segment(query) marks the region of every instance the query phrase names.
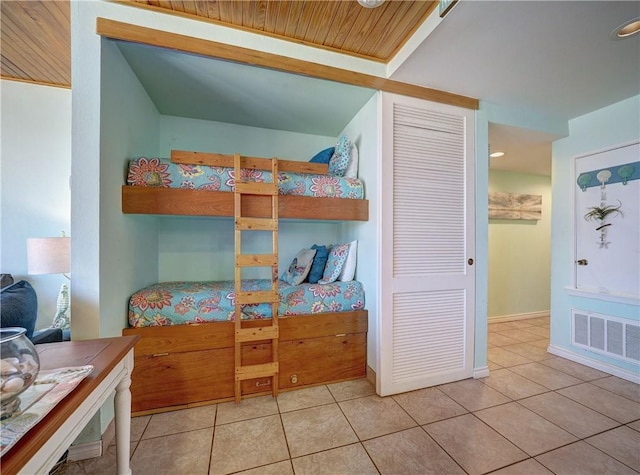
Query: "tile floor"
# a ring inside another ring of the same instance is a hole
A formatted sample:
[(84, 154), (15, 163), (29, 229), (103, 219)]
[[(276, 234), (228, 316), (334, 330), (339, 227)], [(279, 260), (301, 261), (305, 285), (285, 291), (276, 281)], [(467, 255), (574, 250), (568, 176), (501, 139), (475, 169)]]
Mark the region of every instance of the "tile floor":
[[(258, 475), (285, 474), (485, 474), (628, 474), (640, 472), (640, 386), (547, 353), (549, 330), (548, 318), (489, 324), (489, 354), (491, 377), (479, 380), (471, 379), (385, 398), (377, 397), (366, 379), (283, 393), (275, 400), (270, 397), (246, 399), (239, 405), (227, 403), (134, 418), (132, 422), (131, 466), (134, 474), (159, 474), (211, 475), (237, 473)], [(61, 474), (115, 474), (115, 449), (113, 444), (101, 458), (64, 464)]]

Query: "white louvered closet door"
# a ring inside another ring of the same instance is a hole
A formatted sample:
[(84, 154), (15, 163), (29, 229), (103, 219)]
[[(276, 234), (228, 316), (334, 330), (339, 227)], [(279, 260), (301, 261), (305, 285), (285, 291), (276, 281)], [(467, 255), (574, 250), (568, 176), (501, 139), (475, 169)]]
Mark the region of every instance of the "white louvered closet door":
[(468, 110), (390, 94), (383, 94), (382, 226), (380, 358), (377, 377), (379, 394), (388, 395), (471, 377), (473, 373), (474, 311), (475, 268), (471, 259), (475, 259), (474, 237), (474, 112)]

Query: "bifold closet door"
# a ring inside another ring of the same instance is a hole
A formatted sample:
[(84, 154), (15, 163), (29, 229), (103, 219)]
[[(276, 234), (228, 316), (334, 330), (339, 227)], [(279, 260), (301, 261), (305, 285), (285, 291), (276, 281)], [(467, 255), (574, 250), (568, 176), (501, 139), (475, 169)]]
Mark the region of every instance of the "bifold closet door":
[(380, 358), (377, 377), (379, 394), (388, 395), (471, 377), (473, 373), (475, 259), (474, 236), (475, 209), (474, 204), (474, 111), (388, 94), (383, 94), (382, 176), (381, 199), (382, 210)]

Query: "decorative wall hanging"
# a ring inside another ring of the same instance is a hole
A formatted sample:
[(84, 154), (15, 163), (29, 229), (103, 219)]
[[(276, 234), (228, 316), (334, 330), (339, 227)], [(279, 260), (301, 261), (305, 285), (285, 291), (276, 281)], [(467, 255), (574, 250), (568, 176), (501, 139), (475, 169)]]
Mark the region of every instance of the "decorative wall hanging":
[(598, 242), (599, 248), (607, 248), (610, 243), (607, 240), (607, 228), (613, 224), (606, 221), (609, 215), (624, 215), (620, 209), (622, 207), (622, 203), (618, 199), (618, 206), (611, 205), (607, 205), (603, 201), (600, 206), (590, 207), (588, 212), (584, 216), (585, 221), (598, 221), (599, 225), (596, 229), (596, 231), (600, 231), (600, 237)]
[(496, 219), (533, 220), (540, 220), (542, 215), (542, 195), (517, 194), (497, 192), (489, 192), (489, 219)]
[(633, 162), (611, 167), (604, 169), (591, 171), (582, 173), (578, 176), (577, 181), (578, 186), (585, 192), (588, 187), (602, 186), (603, 182), (607, 185), (611, 185), (617, 183), (621, 183), (625, 186), (629, 181), (640, 179), (640, 162)]

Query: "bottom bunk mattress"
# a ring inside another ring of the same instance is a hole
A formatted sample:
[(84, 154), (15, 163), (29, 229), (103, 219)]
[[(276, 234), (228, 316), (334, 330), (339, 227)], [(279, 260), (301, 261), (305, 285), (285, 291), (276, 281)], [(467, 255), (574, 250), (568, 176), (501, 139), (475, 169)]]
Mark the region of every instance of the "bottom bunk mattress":
[[(235, 310), (235, 281), (184, 282), (184, 281), (153, 284), (133, 294), (129, 302), (129, 323), (131, 327), (163, 326), (233, 320)], [(304, 315), (357, 310), (363, 310), (365, 303), (363, 285), (357, 281), (342, 282), (338, 281), (327, 284), (313, 284), (305, 283), (295, 286), (279, 280), (280, 301), (278, 314), (283, 316), (292, 315)], [(271, 304), (252, 304), (242, 306), (242, 319), (258, 319), (271, 318)], [(268, 290), (272, 287), (270, 279), (245, 279), (242, 283), (242, 291), (257, 291)]]

